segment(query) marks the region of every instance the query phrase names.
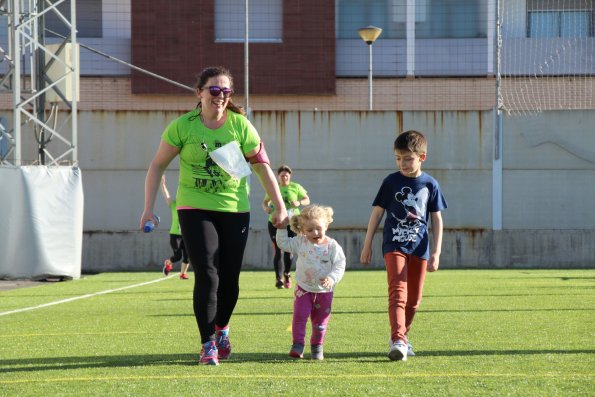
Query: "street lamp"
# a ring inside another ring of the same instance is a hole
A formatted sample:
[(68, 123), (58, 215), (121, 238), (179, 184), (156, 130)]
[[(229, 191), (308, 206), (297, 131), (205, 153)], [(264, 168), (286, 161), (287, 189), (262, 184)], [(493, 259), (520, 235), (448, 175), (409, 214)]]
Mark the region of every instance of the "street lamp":
[(358, 33), (362, 40), (368, 45), (369, 49), (369, 57), (368, 80), (369, 102), (369, 110), (372, 110), (373, 106), (372, 105), (372, 45), (382, 32), (382, 29), (375, 26), (370, 25), (363, 28), (358, 29)]

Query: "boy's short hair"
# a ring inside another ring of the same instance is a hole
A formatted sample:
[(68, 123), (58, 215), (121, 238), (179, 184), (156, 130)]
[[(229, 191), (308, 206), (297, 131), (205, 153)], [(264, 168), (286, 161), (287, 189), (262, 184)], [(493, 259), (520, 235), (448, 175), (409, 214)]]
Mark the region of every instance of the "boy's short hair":
[(277, 170), (277, 174), (280, 174), (282, 172), (288, 172), (290, 175), (292, 172), (291, 168), (287, 165), (286, 164), (282, 164)]
[(413, 130), (407, 130), (409, 131), (402, 132), (396, 139), (394, 143), (394, 150), (409, 151), (418, 154), (418, 155), (427, 153), (427, 140), (424, 135), (420, 132)]

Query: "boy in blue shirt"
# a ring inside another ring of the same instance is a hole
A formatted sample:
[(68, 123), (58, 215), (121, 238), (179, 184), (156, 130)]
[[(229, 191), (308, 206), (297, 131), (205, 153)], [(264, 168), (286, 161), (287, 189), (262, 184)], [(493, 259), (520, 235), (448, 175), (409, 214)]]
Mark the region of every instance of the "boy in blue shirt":
[[(391, 333), (388, 357), (392, 360), (406, 360), (408, 355), (413, 356), (413, 349), (407, 338), (415, 314), (421, 302), (423, 287), (426, 271), (434, 272), (438, 269), (442, 243), (443, 227), (441, 212), (447, 205), (437, 181), (431, 176), (421, 170), (422, 163), (427, 159), (427, 141), (424, 135), (417, 131), (410, 130), (400, 134), (394, 142), (394, 150), (398, 171), (387, 176), (384, 180), (375, 198), (360, 259), (365, 266), (371, 262), (373, 237), (386, 211), (387, 215), (384, 225), (382, 251), (387, 272), (388, 290), (388, 308)], [(428, 222), (431, 218), (433, 245), (431, 253), (428, 232)]]

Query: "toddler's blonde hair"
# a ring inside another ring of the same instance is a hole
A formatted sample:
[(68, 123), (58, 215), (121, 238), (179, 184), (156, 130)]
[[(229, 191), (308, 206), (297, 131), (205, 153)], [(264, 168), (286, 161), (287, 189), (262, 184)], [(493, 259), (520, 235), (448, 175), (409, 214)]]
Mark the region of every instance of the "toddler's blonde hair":
[(292, 216), (290, 220), (290, 227), (293, 232), (297, 234), (302, 234), (303, 226), (307, 221), (316, 219), (325, 221), (328, 227), (333, 221), (334, 210), (330, 207), (316, 204), (312, 204), (305, 207), (301, 210), (300, 214)]

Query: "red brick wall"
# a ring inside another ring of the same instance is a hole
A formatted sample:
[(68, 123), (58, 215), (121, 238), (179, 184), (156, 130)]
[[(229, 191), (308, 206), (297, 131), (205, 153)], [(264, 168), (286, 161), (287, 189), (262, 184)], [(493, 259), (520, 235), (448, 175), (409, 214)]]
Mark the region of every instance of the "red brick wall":
[[(193, 86), (197, 75), (204, 67), (215, 65), (225, 66), (233, 73), (235, 91), (243, 94), (244, 78), (244, 43), (215, 43), (214, 32), (214, 0), (178, 0), (174, 2), (165, 2), (161, 0), (132, 0), (132, 64), (184, 84)], [(250, 93), (260, 95), (283, 95), (288, 94), (335, 95), (335, 29), (334, 2), (317, 0), (283, 0), (283, 43), (250, 43)], [(137, 94), (162, 94), (181, 93), (185, 90), (140, 72), (132, 70), (132, 93)]]

